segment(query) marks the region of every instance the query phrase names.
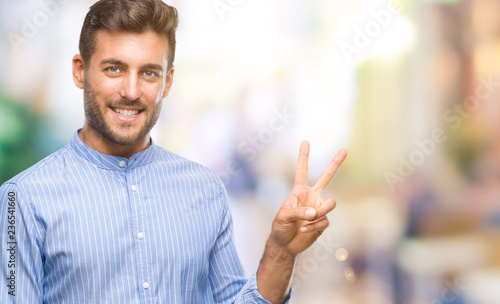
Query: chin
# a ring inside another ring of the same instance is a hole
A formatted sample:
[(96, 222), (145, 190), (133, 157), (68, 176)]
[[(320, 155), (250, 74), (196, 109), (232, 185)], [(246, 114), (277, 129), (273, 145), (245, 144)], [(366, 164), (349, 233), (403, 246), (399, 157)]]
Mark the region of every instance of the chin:
[(132, 134), (128, 133), (124, 134), (120, 132), (111, 132), (110, 136), (105, 136), (108, 140), (118, 145), (125, 146), (133, 145), (138, 143), (142, 140), (144, 139), (145, 135), (141, 136), (140, 132), (135, 132)]
[(134, 145), (140, 142), (145, 138), (143, 137), (115, 137), (113, 142), (119, 145), (126, 146)]

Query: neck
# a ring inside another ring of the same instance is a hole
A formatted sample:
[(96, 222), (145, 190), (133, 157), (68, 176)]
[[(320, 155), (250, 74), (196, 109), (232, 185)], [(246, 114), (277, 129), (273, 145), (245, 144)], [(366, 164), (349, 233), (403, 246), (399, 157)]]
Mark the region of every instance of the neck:
[(83, 127), (79, 134), (80, 139), (88, 146), (94, 150), (101, 153), (109, 155), (123, 157), (129, 159), (133, 155), (139, 152), (146, 150), (151, 144), (150, 135), (148, 134), (142, 139), (138, 143), (131, 145), (120, 145), (112, 142), (105, 138), (93, 128), (86, 122)]

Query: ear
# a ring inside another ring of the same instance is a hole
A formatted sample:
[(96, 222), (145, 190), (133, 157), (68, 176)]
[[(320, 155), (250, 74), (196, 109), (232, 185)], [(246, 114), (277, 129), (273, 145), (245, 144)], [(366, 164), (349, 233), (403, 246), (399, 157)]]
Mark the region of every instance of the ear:
[(82, 55), (78, 54), (73, 57), (72, 64), (72, 69), (73, 79), (75, 84), (78, 88), (82, 89), (84, 88), (85, 78), (85, 67), (84, 65)]
[(175, 66), (172, 66), (172, 67), (167, 76), (165, 82), (165, 87), (163, 95), (163, 98), (166, 98), (169, 93), (170, 90), (173, 83), (173, 78), (174, 74)]

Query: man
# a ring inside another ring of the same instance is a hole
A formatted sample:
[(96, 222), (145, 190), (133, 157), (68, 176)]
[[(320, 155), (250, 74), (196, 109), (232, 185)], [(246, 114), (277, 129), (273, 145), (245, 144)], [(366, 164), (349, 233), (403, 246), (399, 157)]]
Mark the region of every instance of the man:
[(296, 257), (316, 240), (329, 223), (325, 215), (335, 207), (335, 200), (322, 200), (320, 195), (346, 156), (343, 150), (338, 153), (313, 188), (307, 185), (309, 143), (301, 144), (296, 171), (295, 185), (276, 216), (260, 265), (250, 279), (245, 278), (232, 241), (232, 224), (225, 190), (219, 178), (209, 169), (162, 149), (153, 143), (149, 134), (159, 115), (163, 98), (167, 97), (173, 82), (177, 14), (175, 9), (158, 0), (101, 0), (92, 6), (84, 21), (80, 41), (80, 54), (73, 57), (73, 76), (75, 84), (84, 91), (85, 122), (83, 128), (77, 131), (69, 144), (4, 184), (0, 190), (1, 276), (0, 303), (284, 303), (289, 297), (288, 286)]

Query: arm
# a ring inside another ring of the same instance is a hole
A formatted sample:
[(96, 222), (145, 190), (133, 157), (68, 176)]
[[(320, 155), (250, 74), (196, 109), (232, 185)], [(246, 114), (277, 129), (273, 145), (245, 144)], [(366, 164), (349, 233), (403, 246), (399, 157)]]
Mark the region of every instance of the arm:
[(14, 184), (6, 183), (0, 189), (0, 242), (1, 259), (0, 263), (1, 267), (0, 288), (0, 303), (42, 303), (42, 281), (43, 269), (36, 228), (34, 224), (34, 219), (30, 209), (23, 201), (23, 197)]
[(233, 227), (231, 215), (228, 208), (226, 191), (222, 188), (219, 197), (223, 202), (224, 208), (216, 242), (210, 254), (209, 267), (209, 282), (211, 286), (214, 302), (219, 304), (268, 303), (260, 294), (257, 285), (256, 276), (255, 272), (249, 279), (246, 278), (235, 248), (233, 240)]
[(257, 283), (260, 294), (267, 300), (273, 303), (283, 303), (287, 297), (290, 280), (297, 255), (311, 246), (328, 226), (329, 222), (326, 215), (335, 208), (336, 203), (333, 199), (321, 200), (321, 193), (329, 183), (348, 154), (345, 150), (340, 150), (333, 159), (329, 165), (323, 172), (316, 184), (312, 187), (308, 186), (307, 181), (309, 149), (309, 143), (305, 141), (301, 145), (296, 170), (295, 182), (290, 194), (281, 207), (273, 222), (272, 231), (267, 241), (263, 257), (257, 275)]
[(232, 303), (235, 296), (242, 288), (246, 284), (246, 279), (244, 275), (243, 269), (237, 256), (236, 250), (234, 246), (232, 234), (232, 223), (230, 214), (225, 210), (219, 233), (218, 238), (210, 255), (209, 274), (209, 278), (215, 303)]

